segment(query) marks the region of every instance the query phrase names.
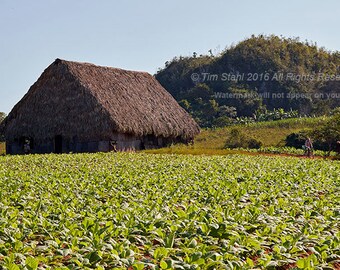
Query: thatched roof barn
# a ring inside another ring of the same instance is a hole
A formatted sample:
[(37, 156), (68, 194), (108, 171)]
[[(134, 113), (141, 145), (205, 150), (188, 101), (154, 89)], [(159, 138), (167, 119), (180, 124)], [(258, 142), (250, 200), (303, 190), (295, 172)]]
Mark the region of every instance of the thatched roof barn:
[(23, 144), (29, 140), (32, 152), (40, 153), (59, 152), (84, 152), (109, 151), (113, 147), (119, 150), (149, 148), (160, 147), (173, 142), (189, 142), (199, 131), (199, 127), (186, 111), (180, 107), (173, 97), (148, 73), (131, 71), (114, 68), (97, 66), (92, 64), (74, 62), (57, 59), (42, 74), (36, 83), (32, 85), (28, 92), (12, 110), (4, 122), (3, 126), (7, 148), (7, 153), (23, 153)]

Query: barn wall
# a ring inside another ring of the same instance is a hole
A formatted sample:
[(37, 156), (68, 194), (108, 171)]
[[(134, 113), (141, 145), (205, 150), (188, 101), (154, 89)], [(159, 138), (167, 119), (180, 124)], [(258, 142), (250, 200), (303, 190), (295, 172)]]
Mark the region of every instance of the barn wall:
[[(62, 138), (62, 153), (68, 153), (105, 152), (113, 151), (113, 147), (111, 145), (111, 141), (116, 141), (116, 149), (119, 151), (131, 151), (164, 147), (172, 143), (180, 142), (180, 139), (176, 138), (172, 138), (156, 137), (151, 135), (140, 137), (134, 135), (117, 133), (112, 135), (111, 140), (94, 140), (82, 142), (77, 140), (75, 135), (72, 139), (68, 138)], [(31, 137), (34, 142), (31, 151), (32, 154), (55, 153), (55, 144), (54, 139), (35, 140)], [(23, 143), (16, 140), (6, 141), (6, 152), (9, 154), (24, 154), (23, 147)]]
[(6, 153), (9, 154), (24, 154), (23, 148), (17, 143), (12, 143), (6, 142)]
[[(40, 144), (34, 145), (31, 150), (31, 153), (38, 154), (53, 153), (54, 151), (54, 144), (52, 143), (42, 143)], [(24, 151), (23, 146), (21, 143), (17, 142), (8, 142), (7, 140), (6, 145), (6, 153), (15, 155), (18, 154), (24, 154)]]

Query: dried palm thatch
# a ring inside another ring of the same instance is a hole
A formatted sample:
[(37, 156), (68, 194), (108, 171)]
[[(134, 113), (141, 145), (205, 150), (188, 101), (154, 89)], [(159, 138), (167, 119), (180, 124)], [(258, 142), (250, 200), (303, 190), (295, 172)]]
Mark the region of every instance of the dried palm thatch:
[(114, 68), (97, 66), (92, 64), (75, 62), (58, 59), (50, 65), (22, 99), (12, 110), (4, 122), (5, 138), (17, 138), (21, 136), (34, 136), (36, 140), (50, 138), (58, 134), (71, 138), (75, 136), (82, 140), (110, 139), (113, 133), (133, 134), (139, 136), (151, 135), (169, 138), (180, 138), (184, 140), (191, 140), (199, 131), (199, 127), (186, 111), (180, 107), (173, 97), (158, 83), (154, 77), (147, 73), (130, 71)]

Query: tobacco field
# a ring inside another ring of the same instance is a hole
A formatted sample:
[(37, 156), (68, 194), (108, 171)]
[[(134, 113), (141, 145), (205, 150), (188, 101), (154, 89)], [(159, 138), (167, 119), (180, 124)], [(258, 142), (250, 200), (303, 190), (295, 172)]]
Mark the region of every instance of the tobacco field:
[(238, 155), (222, 156), (158, 155), (138, 153), (6, 156), (0, 158), (0, 269), (20, 270), (51, 269), (282, 269), (340, 269), (340, 161), (316, 160), (283, 157), (273, 157)]

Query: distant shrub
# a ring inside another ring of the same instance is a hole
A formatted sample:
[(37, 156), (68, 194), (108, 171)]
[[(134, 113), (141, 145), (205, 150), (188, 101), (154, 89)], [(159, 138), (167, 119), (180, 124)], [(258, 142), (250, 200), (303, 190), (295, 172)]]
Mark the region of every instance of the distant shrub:
[(253, 138), (251, 138), (250, 140), (249, 138), (248, 144), (248, 148), (254, 149), (258, 149), (262, 147), (263, 143), (262, 145), (262, 142)]
[(335, 110), (334, 115), (321, 125), (316, 127), (313, 131), (313, 136), (320, 142), (321, 146), (322, 146), (330, 152), (337, 149), (337, 142), (340, 141), (340, 113)]
[(301, 149), (304, 144), (307, 137), (311, 137), (311, 138), (313, 142), (313, 147), (315, 150), (328, 151), (329, 149), (327, 143), (322, 141), (313, 133), (305, 131), (299, 131), (301, 132), (289, 134), (286, 138), (285, 141), (285, 146), (288, 147), (293, 147), (299, 149)]
[(285, 140), (285, 146), (290, 147), (301, 148), (304, 144), (307, 137), (306, 133), (304, 132), (299, 132), (297, 133), (293, 133), (288, 135)]
[(231, 130), (229, 135), (225, 144), (225, 148), (246, 148), (257, 149), (261, 147), (262, 146), (262, 142), (251, 137), (247, 135), (239, 129), (235, 128)]
[(338, 107), (334, 108), (331, 112), (330, 115), (335, 116), (336, 115), (340, 115), (340, 107)]

